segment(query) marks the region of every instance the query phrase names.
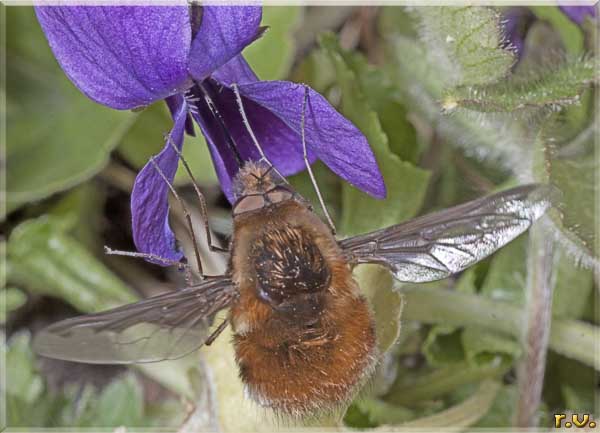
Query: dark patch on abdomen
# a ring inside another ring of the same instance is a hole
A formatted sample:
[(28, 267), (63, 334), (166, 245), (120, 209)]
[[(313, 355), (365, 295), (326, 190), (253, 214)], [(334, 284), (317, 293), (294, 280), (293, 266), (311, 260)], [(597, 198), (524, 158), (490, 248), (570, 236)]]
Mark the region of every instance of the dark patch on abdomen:
[(258, 238), (252, 250), (258, 283), (257, 288), (259, 297), (270, 304), (273, 308), (281, 312), (304, 314), (319, 313), (322, 309), (324, 290), (328, 287), (331, 279), (330, 270), (319, 248), (308, 232), (299, 228), (287, 226), (265, 233)]

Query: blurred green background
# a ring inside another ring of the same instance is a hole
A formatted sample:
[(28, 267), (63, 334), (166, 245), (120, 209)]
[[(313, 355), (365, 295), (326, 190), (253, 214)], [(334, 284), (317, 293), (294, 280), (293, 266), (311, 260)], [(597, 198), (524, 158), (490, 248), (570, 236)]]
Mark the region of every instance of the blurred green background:
[[(456, 278), (424, 285), (397, 284), (384, 270), (371, 265), (357, 269), (357, 277), (376, 314), (382, 361), (374, 379), (347, 411), (309, 425), (365, 427), (392, 425), (429, 428), (510, 427), (524, 404), (517, 390), (529, 391), (518, 377), (536, 377), (532, 371), (516, 374), (531, 348), (520, 341), (528, 325), (550, 331), (541, 405), (534, 407), (541, 426), (552, 426), (554, 413), (590, 413), (600, 420), (600, 361), (598, 201), (598, 45), (597, 20), (589, 19), (577, 26), (556, 7), (495, 9), (483, 7), (453, 8), (274, 6), (264, 8), (263, 24), (272, 29), (243, 52), (261, 79), (286, 79), (307, 83), (323, 94), (367, 136), (384, 175), (389, 194), (387, 200), (374, 200), (339, 180), (320, 162), (313, 169), (342, 236), (365, 232), (468, 200), (507, 186), (530, 181), (552, 182), (564, 192), (564, 203), (531, 236), (525, 235)], [(157, 427), (185, 431), (220, 428), (225, 431), (271, 430), (282, 424), (244, 399), (227, 333), (213, 345), (181, 360), (133, 367), (92, 366), (38, 358), (31, 350), (31, 334), (50, 323), (79, 313), (98, 311), (181, 286), (181, 273), (131, 259), (104, 255), (102, 246), (134, 251), (130, 228), (129, 195), (135, 174), (163, 144), (163, 136), (172, 126), (165, 104), (158, 103), (140, 112), (120, 112), (92, 103), (71, 84), (56, 63), (31, 7), (1, 7), (4, 15), (6, 74), (4, 114), (6, 118), (5, 177), (0, 304), (2, 335), (2, 422), (10, 427)], [(186, 137), (185, 154), (208, 200), (211, 228), (224, 241), (232, 230), (228, 204), (220, 192), (203, 138)], [(552, 319), (533, 324), (527, 316), (541, 300), (532, 295), (542, 237), (554, 238)], [(525, 45), (519, 57), (506, 47), (504, 23), (516, 11), (520, 17), (518, 31)], [(175, 182), (197, 221), (199, 212), (188, 178), (179, 172)], [(305, 173), (291, 179), (300, 192), (314, 202), (315, 196)], [(173, 208), (173, 223), (184, 247), (188, 247), (181, 213)], [(221, 272), (226, 258), (206, 255), (209, 270)]]

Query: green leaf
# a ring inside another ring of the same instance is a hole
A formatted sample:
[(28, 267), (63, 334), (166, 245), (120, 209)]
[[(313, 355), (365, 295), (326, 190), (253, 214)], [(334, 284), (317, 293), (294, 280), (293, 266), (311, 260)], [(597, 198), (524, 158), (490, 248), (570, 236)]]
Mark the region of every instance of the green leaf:
[(438, 367), (455, 364), (464, 360), (465, 356), (461, 341), (461, 336), (462, 330), (449, 326), (440, 325), (432, 327), (428, 334), (426, 339), (423, 344), (422, 350), (427, 360), (428, 364)]
[(454, 429), (467, 427), (476, 424), (491, 408), (501, 387), (499, 382), (491, 379), (480, 382), (478, 390), (462, 402), (454, 406), (439, 413), (404, 423), (402, 427), (408, 429), (446, 429), (450, 428)]
[[(395, 84), (384, 71), (369, 64), (364, 56), (359, 53), (348, 51), (341, 51), (339, 47), (335, 47), (348, 67), (353, 71), (360, 88), (369, 105), (377, 114), (381, 127), (386, 135), (390, 150), (404, 161), (416, 164), (421, 150), (418, 142), (415, 127), (408, 121), (408, 109), (400, 102), (401, 98)], [(334, 47), (333, 42), (329, 45)]]
[(7, 319), (8, 314), (15, 310), (24, 305), (27, 300), (26, 295), (20, 290), (16, 288), (9, 287), (4, 289), (0, 289), (0, 325), (5, 323)]
[[(403, 423), (411, 420), (415, 418), (415, 414), (412, 410), (399, 406), (394, 405), (379, 399), (370, 398), (372, 399), (359, 399), (355, 404), (357, 410), (365, 415), (369, 426), (373, 427), (383, 425), (393, 425)], [(347, 416), (344, 420), (347, 421)]]
[(564, 248), (555, 248), (557, 249), (555, 262), (556, 270), (556, 279), (553, 297), (552, 309), (554, 317), (561, 317), (579, 319), (583, 316), (592, 298), (593, 284), (593, 271), (577, 265), (571, 256), (566, 252)]
[(192, 388), (192, 384), (188, 377), (191, 370), (198, 368), (198, 360), (196, 352), (194, 355), (186, 356), (182, 358), (174, 360), (169, 360), (153, 363), (145, 363), (137, 364), (136, 368), (147, 376), (163, 386), (172, 392), (190, 400), (196, 397)]
[[(8, 425), (12, 427), (91, 427), (100, 428), (124, 426), (139, 426), (158, 425), (162, 427), (173, 427), (178, 425), (184, 415), (181, 404), (170, 398), (164, 398), (150, 406), (145, 404), (143, 389), (135, 374), (129, 372), (111, 382), (100, 391), (88, 384), (72, 383), (63, 388), (55, 389), (51, 392), (36, 368), (35, 358), (31, 350), (30, 337), (28, 333), (23, 332), (14, 335), (6, 346), (0, 346), (0, 354), (6, 361), (6, 375), (7, 417)], [(170, 418), (163, 418), (168, 413)]]
[(559, 34), (567, 52), (572, 55), (579, 55), (583, 53), (584, 45), (584, 39), (583, 34), (578, 25), (573, 22), (556, 6), (529, 6), (530, 10), (540, 19), (548, 21)]
[[(390, 153), (387, 158), (379, 160), (380, 169), (384, 177), (388, 193), (385, 200), (377, 200), (358, 190), (348, 185), (344, 185), (342, 198), (343, 202), (341, 232), (347, 235), (355, 235), (402, 222), (416, 215), (422, 206), (430, 176), (430, 173), (407, 162), (400, 161), (397, 156)], [(377, 157), (381, 153), (375, 152)]]
[[(6, 211), (10, 212), (28, 202), (39, 200), (76, 185), (90, 178), (102, 169), (108, 161), (110, 153), (130, 126), (135, 115), (101, 106), (88, 99), (75, 88), (56, 63), (31, 7), (6, 8), (7, 39), (8, 43), (6, 54), (7, 62), (6, 78), (7, 82), (7, 132)], [(27, 37), (23, 38), (20, 32), (27, 30)]]
[(468, 269), (460, 275), (458, 280), (455, 285), (455, 290), (462, 292), (469, 293), (475, 293), (478, 291), (477, 282), (477, 265)]
[(397, 340), (400, 334), (401, 326), (400, 322), (403, 306), (402, 298), (397, 291), (393, 290), (394, 281), (390, 273), (387, 269), (377, 265), (365, 265), (357, 268), (354, 275), (364, 296), (369, 300), (369, 303), (373, 310), (376, 324), (376, 331), (379, 353), (383, 354), (390, 349)]
[(402, 377), (396, 382), (385, 399), (394, 404), (413, 407), (420, 402), (438, 399), (464, 385), (476, 383), (488, 378), (499, 378), (509, 370), (511, 365), (505, 362), (495, 362), (479, 365), (462, 362), (429, 371), (421, 372)]
[(591, 84), (600, 80), (600, 76), (593, 59), (589, 58), (581, 60), (575, 60), (564, 63), (553, 69), (545, 68), (543, 73), (524, 79), (504, 81), (490, 85), (467, 85), (451, 88), (444, 92), (442, 106), (448, 112), (461, 108), (481, 112), (505, 112), (519, 114), (521, 110), (544, 109), (558, 110), (562, 107), (579, 104), (583, 93)]
[(64, 223), (54, 218), (44, 216), (37, 219), (24, 221), (12, 231), (7, 245), (8, 263), (8, 280), (35, 293), (41, 293), (61, 298), (81, 311), (88, 312), (98, 311), (136, 300), (130, 289), (83, 246), (64, 231)]
[(17, 399), (26, 404), (31, 405), (41, 396), (44, 391), (44, 384), (35, 367), (34, 362), (34, 358), (29, 346), (30, 338), (28, 333), (20, 333), (13, 336), (8, 343), (8, 348), (2, 347), (6, 352), (1, 355), (6, 356), (6, 376), (7, 380), (5, 389), (8, 397)]
[(521, 356), (521, 348), (519, 343), (514, 339), (499, 333), (474, 327), (467, 327), (463, 332), (461, 336), (463, 346), (467, 361), (473, 364), (488, 364), (494, 362), (498, 362), (496, 358), (501, 357), (503, 361), (510, 364)]
[(566, 384), (561, 387), (563, 396), (565, 402), (566, 408), (579, 412), (588, 413), (594, 413), (594, 403), (595, 395), (593, 386), (589, 386), (585, 388), (576, 388), (567, 384)]
[[(495, 254), (485, 277), (480, 293), (493, 299), (511, 302), (517, 305), (521, 305), (525, 302), (527, 273), (526, 267), (527, 253), (527, 236), (521, 236)], [(584, 312), (592, 289), (593, 274), (591, 270), (582, 268), (576, 264), (563, 247), (557, 247), (557, 256), (555, 260), (556, 278), (553, 292), (553, 315), (572, 318), (580, 318)]]
[(299, 6), (264, 6), (261, 25), (270, 27), (265, 35), (247, 47), (244, 51), (244, 56), (253, 69), (261, 80), (276, 80), (286, 78), (293, 62), (295, 51), (295, 42), (294, 33), (299, 27), (303, 17), (303, 8)]
[(518, 388), (514, 385), (504, 385), (500, 389), (492, 406), (482, 419), (474, 426), (478, 428), (492, 428), (496, 429), (501, 428), (509, 428), (513, 426), (514, 413), (518, 398)]
[(496, 81), (508, 74), (515, 60), (514, 54), (506, 49), (501, 48), (503, 40), (500, 22), (501, 16), (497, 11), (487, 7), (421, 7), (413, 9), (421, 21), (420, 36), (426, 45), (428, 54), (436, 59), (445, 77), (445, 82), (450, 85), (464, 84), (469, 85), (491, 83)]
[(527, 236), (520, 236), (498, 251), (494, 256), (481, 288), (481, 294), (495, 300), (507, 301), (518, 305), (522, 305), (525, 299), (526, 276), (527, 240)]
[(594, 408), (594, 401), (599, 402), (595, 397), (597, 390), (595, 385), (598, 375), (594, 369), (579, 362), (551, 353), (548, 359), (546, 371), (546, 378), (544, 386), (544, 399), (552, 407), (564, 409), (578, 413), (592, 413), (597, 412), (596, 415), (600, 415), (599, 407)]
[[(424, 323), (441, 324), (456, 326), (472, 326), (498, 332), (512, 336), (516, 338), (521, 338), (523, 322), (523, 315), (522, 308), (506, 302), (491, 300), (483, 296), (463, 293), (420, 286), (404, 285), (400, 290), (405, 296), (405, 306), (403, 314), (403, 320), (413, 320)], [(555, 319), (552, 324), (549, 347), (556, 352), (568, 357), (579, 361), (600, 371), (600, 360), (591, 349), (600, 336), (600, 328), (580, 321), (561, 319)]]
[(573, 138), (566, 140), (560, 119), (553, 117), (547, 121), (536, 142), (537, 162), (534, 173), (537, 181), (553, 183), (562, 193), (562, 199), (559, 205), (560, 214), (552, 212), (551, 217), (560, 234), (559, 240), (571, 255), (588, 267), (598, 265), (600, 255), (595, 212), (597, 208), (599, 183), (597, 177), (600, 167), (600, 161), (595, 156), (600, 150), (597, 138), (598, 134), (597, 126), (592, 124)]
[(122, 379), (112, 381), (102, 392), (94, 406), (95, 417), (89, 420), (91, 426), (115, 427), (122, 426), (139, 426), (145, 423), (143, 416), (144, 406), (144, 398), (141, 385), (132, 373), (125, 375)]
[[(596, 180), (596, 176), (600, 167), (598, 162), (585, 154), (574, 158), (560, 159), (549, 156), (547, 168), (550, 172), (550, 180), (562, 190), (564, 199), (562, 226), (568, 233), (569, 237), (579, 244), (586, 252), (597, 260), (600, 256), (597, 247), (595, 211), (597, 202), (598, 184)], [(572, 175), (577, 172), (577, 176)]]
[(320, 40), (320, 44), (333, 63), (336, 71), (337, 83), (341, 90), (342, 98), (340, 111), (358, 127), (365, 135), (374, 152), (385, 180), (388, 193), (387, 200), (377, 200), (347, 184), (343, 184), (341, 232), (347, 235), (356, 234), (398, 223), (415, 215), (421, 207), (430, 177), (428, 172), (400, 159), (389, 148), (387, 136), (383, 130), (377, 114), (371, 109), (367, 100), (363, 93), (355, 73), (345, 61), (336, 40), (331, 35), (325, 35)]
[(327, 54), (322, 50), (318, 49), (314, 49), (302, 60), (298, 67), (294, 68), (292, 79), (296, 82), (305, 82), (318, 92), (327, 96), (331, 100), (328, 94), (336, 82), (336, 77), (332, 62)]
[(378, 15), (378, 30), (381, 35), (387, 35), (397, 33), (410, 37), (417, 37), (417, 24), (414, 19), (413, 15), (409, 12), (408, 8), (393, 6), (382, 6)]
[[(521, 172), (529, 158), (530, 151), (525, 145), (523, 138), (525, 134), (525, 128), (508, 115), (482, 116), (478, 113), (461, 110), (449, 116), (443, 114), (441, 100), (444, 88), (448, 87), (443, 65), (437, 58), (431, 58), (428, 48), (421, 43), (403, 36), (392, 35), (387, 39), (386, 50), (387, 65), (386, 70), (403, 94), (402, 99), (410, 102), (411, 110), (421, 115), (428, 124), (435, 128), (436, 139), (442, 142), (446, 141), (455, 146), (465, 149), (468, 154), (476, 158), (494, 161), (494, 167)], [(531, 130), (529, 124), (526, 130)]]
[[(158, 154), (165, 145), (165, 135), (173, 128), (173, 122), (165, 104), (159, 103), (151, 106), (139, 113), (135, 122), (123, 139), (118, 149), (120, 155), (135, 168), (140, 169), (147, 164), (151, 156)], [(196, 125), (196, 137), (185, 135), (184, 139), (183, 155), (191, 169), (197, 182), (201, 185), (211, 185), (217, 183), (217, 179), (206, 141)], [(192, 182), (181, 163), (174, 180), (175, 185), (181, 185)]]

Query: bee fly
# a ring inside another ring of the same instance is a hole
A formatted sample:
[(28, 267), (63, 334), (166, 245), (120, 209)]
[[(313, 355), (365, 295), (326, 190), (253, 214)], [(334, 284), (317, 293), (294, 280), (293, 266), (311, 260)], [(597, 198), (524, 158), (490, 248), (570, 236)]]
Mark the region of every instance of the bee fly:
[[(37, 353), (49, 357), (89, 363), (130, 363), (159, 361), (181, 357), (213, 341), (229, 322), (233, 330), (233, 342), (240, 375), (251, 398), (261, 405), (291, 416), (305, 416), (332, 409), (350, 400), (373, 370), (378, 358), (373, 318), (368, 305), (352, 275), (352, 269), (360, 263), (377, 263), (388, 268), (399, 281), (424, 282), (441, 279), (457, 273), (486, 257), (524, 232), (550, 205), (550, 187), (538, 185), (521, 186), (383, 229), (339, 241), (317, 188), (317, 192), (329, 226), (316, 215), (308, 202), (295, 191), (264, 155), (248, 123), (238, 89), (234, 86), (238, 107), (247, 129), (261, 155), (261, 161), (246, 161), (234, 180), (233, 231), (228, 269), (224, 275), (207, 277), (200, 283), (105, 312), (68, 319), (50, 326), (37, 335), (34, 344)], [(211, 325), (216, 312), (229, 308), (228, 319), (212, 332)], [(222, 121), (206, 92), (205, 99), (216, 118)], [(314, 180), (306, 155), (303, 126), (302, 142), (309, 175)], [(308, 96), (305, 92), (302, 125)], [(138, 253), (122, 253), (144, 257)]]

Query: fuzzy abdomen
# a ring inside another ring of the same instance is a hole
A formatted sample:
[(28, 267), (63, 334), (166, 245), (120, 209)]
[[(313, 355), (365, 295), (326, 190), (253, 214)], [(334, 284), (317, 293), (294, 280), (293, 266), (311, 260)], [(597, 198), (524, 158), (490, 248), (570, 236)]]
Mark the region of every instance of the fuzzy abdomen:
[(365, 378), (371, 373), (377, 358), (375, 330), (368, 304), (360, 294), (341, 249), (329, 230), (316, 215), (301, 203), (291, 200), (260, 212), (243, 214), (236, 217), (231, 266), (233, 279), (239, 288), (239, 296), (229, 311), (234, 334), (234, 344), (241, 377), (251, 398), (261, 405), (288, 415), (300, 417), (334, 409), (352, 398)]
[(277, 318), (271, 317), (252, 331), (234, 336), (234, 344), (241, 377), (251, 397), (261, 405), (295, 417), (330, 410), (351, 399), (364, 379), (371, 373), (376, 359), (376, 341), (374, 327), (366, 300), (360, 296), (341, 301), (335, 310), (328, 310), (316, 326), (303, 330), (295, 329), (292, 325), (285, 329)]

